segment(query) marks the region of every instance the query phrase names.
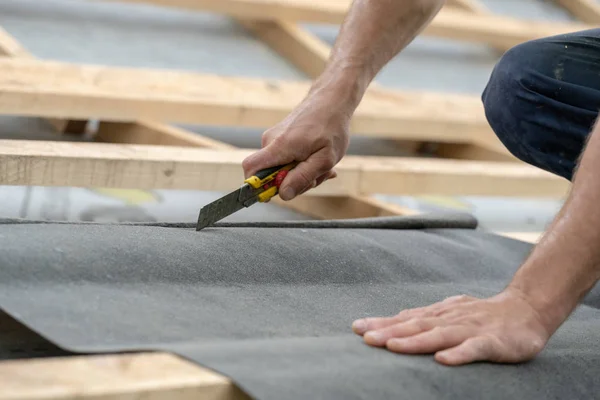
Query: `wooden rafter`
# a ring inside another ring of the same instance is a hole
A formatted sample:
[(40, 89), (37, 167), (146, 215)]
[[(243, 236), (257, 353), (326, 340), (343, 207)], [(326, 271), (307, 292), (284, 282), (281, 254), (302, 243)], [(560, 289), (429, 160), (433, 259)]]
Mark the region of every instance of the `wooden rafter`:
[(422, 212), (410, 208), (382, 201), (373, 197), (354, 195), (349, 196), (329, 196), (325, 197), (307, 196), (301, 196), (289, 202), (295, 210), (313, 218), (320, 219), (337, 219), (378, 217), (400, 215), (415, 215)]
[(482, 14), (490, 11), (481, 3), (477, 0), (448, 0), (447, 5), (461, 10), (476, 13), (480, 13)]
[(545, 232), (496, 232), (496, 234), (510, 238), (530, 243), (536, 243), (540, 240), (544, 233)]
[[(529, 21), (489, 14), (476, 14), (444, 7), (422, 34), (457, 40), (488, 44), (497, 48), (508, 48), (526, 41), (543, 37), (586, 29), (593, 26), (576, 23), (568, 23)], [(117, 0), (133, 3), (149, 3), (157, 5), (215, 12), (229, 15), (234, 17), (255, 20), (281, 20), (336, 24), (340, 24), (343, 20), (350, 4), (348, 0), (196, 0)]]
[(600, 3), (596, 0), (555, 0), (558, 4), (570, 12), (574, 16), (580, 20), (587, 23), (596, 25), (600, 23)]
[(439, 144), (435, 152), (436, 155), (445, 158), (469, 160), (477, 160), (498, 161), (515, 162), (519, 160), (507, 151), (504, 147), (496, 149), (487, 142), (483, 145), (473, 144), (455, 144), (445, 143)]
[[(228, 77), (177, 71), (80, 65), (46, 61), (10, 60), (0, 60), (0, 114), (25, 115), (46, 117), (89, 118), (111, 121), (159, 120), (169, 122), (266, 128), (274, 125), (286, 116), (302, 100), (309, 88), (309, 83)], [(414, 92), (371, 91), (366, 93), (354, 116), (350, 126), (352, 132), (367, 136), (459, 143), (470, 143), (477, 137), (493, 136), (484, 115), (481, 101), (474, 96), (467, 96)]]
[(23, 57), (30, 58), (31, 56), (27, 50), (20, 45), (7, 31), (0, 27), (0, 56), (7, 57)]
[[(254, 150), (211, 150), (187, 147), (126, 145), (114, 144), (2, 140), (0, 144), (0, 185), (26, 185), (123, 188), (134, 189), (182, 189), (216, 191), (228, 191), (238, 186), (243, 178), (240, 163)], [(535, 197), (554, 196), (564, 197), (569, 183), (553, 175), (533, 167), (511, 163), (407, 158), (347, 156), (336, 167), (339, 177), (307, 193), (303, 196), (325, 195), (329, 196), (374, 194), (407, 195), (435, 194), (440, 195), (474, 195)]]
[(286, 59), (310, 78), (316, 78), (321, 74), (325, 67), (331, 50), (330, 46), (311, 33), (292, 22), (278, 20), (268, 21), (256, 21), (240, 19), (237, 21), (254, 35), (272, 48), (281, 56)]
[(242, 392), (227, 378), (175, 356), (165, 353), (146, 353), (142, 354), (83, 356), (40, 359), (16, 360), (0, 362), (0, 376), (2, 376), (2, 387), (0, 391), (0, 400), (59, 400), (90, 399), (116, 400), (140, 398), (185, 400), (194, 399), (219, 400), (249, 400), (249, 397)]
[(210, 148), (217, 150), (235, 150), (235, 146), (175, 127), (152, 121), (137, 121), (133, 123), (107, 122), (101, 121), (95, 138), (101, 141), (109, 143), (136, 144), (146, 144), (153, 145)]
[[(34, 57), (16, 40), (5, 30), (0, 26), (0, 56), (15, 58), (33, 59)], [(87, 123), (85, 121), (77, 120), (64, 120), (53, 118), (48, 119), (48, 121), (58, 132), (78, 133), (80, 134), (85, 132)]]

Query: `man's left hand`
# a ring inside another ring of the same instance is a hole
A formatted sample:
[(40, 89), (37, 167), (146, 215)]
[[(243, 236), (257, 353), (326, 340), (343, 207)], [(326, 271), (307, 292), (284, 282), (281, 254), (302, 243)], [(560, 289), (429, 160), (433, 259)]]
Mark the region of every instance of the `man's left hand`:
[(488, 361), (502, 363), (514, 363), (527, 361), (535, 357), (545, 346), (555, 327), (548, 327), (539, 311), (535, 309), (530, 301), (518, 291), (508, 289), (498, 295), (488, 299), (481, 299), (465, 296), (453, 297), (427, 307), (405, 310), (393, 317), (360, 319), (354, 322), (353, 327), (354, 332), (363, 336), (366, 343), (378, 347), (384, 347), (393, 352), (407, 354), (435, 354), (436, 361), (446, 365), (458, 365), (481, 361)]

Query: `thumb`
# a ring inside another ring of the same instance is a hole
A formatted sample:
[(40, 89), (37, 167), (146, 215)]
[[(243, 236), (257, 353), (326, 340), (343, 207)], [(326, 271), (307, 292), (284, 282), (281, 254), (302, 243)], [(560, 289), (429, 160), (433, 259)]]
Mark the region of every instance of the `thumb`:
[(291, 200), (298, 195), (311, 188), (311, 185), (320, 177), (331, 170), (334, 165), (333, 161), (324, 157), (317, 152), (311, 156), (305, 161), (300, 163), (293, 169), (289, 172), (281, 184), (279, 193), (282, 200)]
[(273, 142), (262, 149), (246, 157), (242, 162), (242, 167), (246, 178), (248, 178), (257, 172), (263, 169), (279, 165), (283, 165), (294, 161), (294, 155), (280, 146), (276, 146)]

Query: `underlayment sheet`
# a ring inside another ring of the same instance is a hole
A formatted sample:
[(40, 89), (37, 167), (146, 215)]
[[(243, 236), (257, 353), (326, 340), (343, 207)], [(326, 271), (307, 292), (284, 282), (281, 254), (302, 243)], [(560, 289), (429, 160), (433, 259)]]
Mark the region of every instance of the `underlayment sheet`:
[(531, 245), (468, 228), (416, 229), (398, 223), (398, 229), (364, 228), (359, 224), (324, 230), (308, 223), (301, 227), (245, 227), (223, 226), (196, 232), (193, 228), (143, 225), (0, 223), (0, 308), (60, 346), (78, 353), (133, 350), (169, 350), (232, 378), (243, 390), (259, 400), (282, 399), (583, 399), (597, 398), (600, 388), (600, 291), (596, 287), (575, 314), (564, 324), (541, 355), (532, 362), (519, 365), (476, 364), (457, 368), (442, 367), (429, 356), (403, 356), (367, 346), (349, 328), (354, 319), (366, 316), (391, 315), (407, 307), (423, 306), (459, 293), (486, 297), (502, 289), (531, 249)]

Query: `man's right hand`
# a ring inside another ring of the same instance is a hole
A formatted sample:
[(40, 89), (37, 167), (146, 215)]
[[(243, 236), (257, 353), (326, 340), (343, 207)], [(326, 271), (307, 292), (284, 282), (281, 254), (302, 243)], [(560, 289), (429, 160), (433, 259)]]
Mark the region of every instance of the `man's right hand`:
[(353, 0), (343, 22), (322, 74), (315, 80), (306, 98), (281, 122), (264, 133), (262, 140), (262, 149), (246, 158), (242, 164), (246, 178), (262, 169), (297, 161), (298, 165), (288, 173), (280, 187), (279, 195), (282, 200), (289, 200), (337, 175), (333, 168), (347, 152), (349, 137), (348, 133), (350, 119), (370, 83), (383, 66), (412, 41), (416, 36), (433, 18), (444, 4), (444, 0)]
[(290, 200), (306, 191), (319, 185), (325, 181), (336, 177), (336, 173), (333, 168), (346, 153), (349, 141), (348, 127), (351, 116), (351, 112), (332, 96), (325, 94), (315, 94), (308, 97), (301, 103), (281, 122), (263, 133), (262, 140), (262, 149), (246, 158), (242, 164), (246, 178), (262, 169), (295, 161), (299, 162), (297, 166), (288, 173), (280, 188), (280, 197), (284, 200)]

